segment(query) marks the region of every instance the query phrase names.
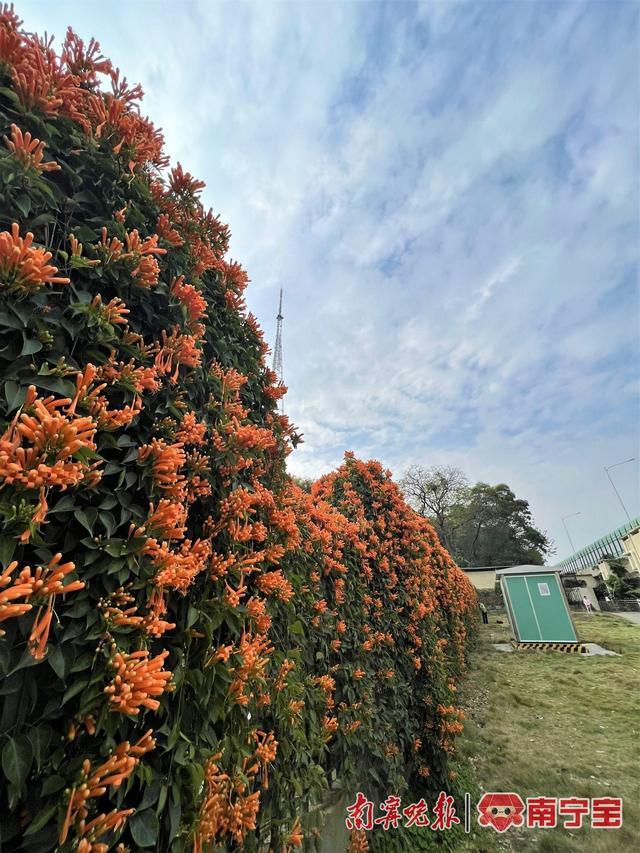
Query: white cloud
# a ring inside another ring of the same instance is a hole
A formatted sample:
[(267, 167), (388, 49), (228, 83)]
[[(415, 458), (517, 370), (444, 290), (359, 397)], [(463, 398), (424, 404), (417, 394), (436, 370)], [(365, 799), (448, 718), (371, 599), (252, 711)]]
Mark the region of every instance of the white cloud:
[[(232, 254), (245, 264), (252, 280), (247, 301), (272, 339), (279, 286), (285, 287), (284, 359), (288, 410), (307, 440), (291, 459), (292, 471), (312, 476), (338, 464), (344, 448), (376, 456), (399, 473), (410, 461), (458, 463), (473, 478), (508, 482), (532, 503), (534, 514), (566, 550), (560, 515), (582, 510), (575, 539), (582, 544), (620, 523), (620, 511), (601, 466), (635, 454), (637, 439), (638, 273), (638, 8), (633, 4), (528, 4), (180, 3), (96, 4), (27, 2), (19, 5), (29, 27), (62, 35), (70, 22), (87, 38), (96, 34), (106, 51), (146, 92), (145, 110), (165, 131), (169, 154), (208, 183), (205, 199), (232, 226)], [(632, 465), (618, 472), (626, 501), (637, 509), (640, 502)]]

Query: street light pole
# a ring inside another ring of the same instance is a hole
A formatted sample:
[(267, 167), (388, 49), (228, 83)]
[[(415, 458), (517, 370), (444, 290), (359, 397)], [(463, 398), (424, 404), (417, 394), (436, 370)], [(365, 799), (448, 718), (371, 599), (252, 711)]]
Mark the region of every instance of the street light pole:
[(566, 519), (574, 517), (581, 514), (579, 510), (578, 512), (570, 514), (565, 516), (561, 519), (568, 539), (570, 543), (570, 546), (572, 550), (572, 554), (574, 554), (576, 550), (570, 535), (568, 528), (566, 524)]
[(613, 480), (609, 472), (613, 468), (635, 461), (635, 457), (630, 458), (609, 466), (604, 466), (604, 470), (615, 493), (626, 515), (629, 522), (631, 521), (631, 517)]
[[(630, 458), (604, 468), (613, 489), (626, 515), (629, 522), (631, 522), (631, 517), (609, 473), (610, 468), (611, 469), (637, 460), (634, 456)], [(640, 555), (639, 555), (630, 530), (629, 542), (637, 560), (640, 565)]]

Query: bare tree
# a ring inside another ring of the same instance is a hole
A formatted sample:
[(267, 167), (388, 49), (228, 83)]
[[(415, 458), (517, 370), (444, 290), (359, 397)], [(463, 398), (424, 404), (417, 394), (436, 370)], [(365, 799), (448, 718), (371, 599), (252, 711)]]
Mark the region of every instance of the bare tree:
[(468, 484), (467, 478), (461, 470), (451, 466), (435, 466), (428, 468), (413, 464), (407, 470), (400, 481), (400, 486), (407, 500), (419, 514), (432, 520), (435, 525), (441, 541), (444, 547), (449, 547), (448, 515), (451, 508), (459, 502)]

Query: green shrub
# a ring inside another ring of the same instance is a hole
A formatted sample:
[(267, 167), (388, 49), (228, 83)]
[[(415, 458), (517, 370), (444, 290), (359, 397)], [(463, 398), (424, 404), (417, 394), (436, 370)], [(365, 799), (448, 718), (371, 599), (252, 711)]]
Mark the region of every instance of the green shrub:
[(266, 843), (277, 849), (312, 843), (320, 802), (333, 774), (346, 784), (385, 788), (410, 778), (434, 785), (444, 778), (460, 719), (453, 699), (474, 603), (473, 590), (440, 547), (431, 528), (407, 507), (381, 467), (349, 459), (338, 472), (306, 493), (287, 478), (284, 461), (299, 439), (276, 405), (284, 390), (266, 365), (267, 345), (241, 297), (249, 279), (240, 266), (226, 259), (229, 231), (199, 200), (203, 185), (178, 166), (166, 172), (161, 136), (137, 109), (141, 91), (127, 86), (93, 41), (86, 46), (70, 31), (58, 57), (51, 46), (23, 32), (11, 9), (0, 12), (0, 131), (6, 139), (0, 156), (0, 419), (0, 624), (1, 845), (7, 851), (203, 850), (219, 844), (250, 850)]

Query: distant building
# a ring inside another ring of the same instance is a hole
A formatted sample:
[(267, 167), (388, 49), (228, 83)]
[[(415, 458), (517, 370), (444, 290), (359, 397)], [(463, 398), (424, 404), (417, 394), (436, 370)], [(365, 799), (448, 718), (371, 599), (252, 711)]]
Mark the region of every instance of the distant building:
[[(573, 604), (582, 605), (584, 597), (588, 599), (595, 610), (601, 610), (600, 604), (596, 592), (596, 588), (600, 586), (603, 580), (606, 581), (611, 573), (607, 561), (602, 561), (598, 566), (588, 569), (582, 569), (574, 573), (563, 576), (565, 591), (569, 603)], [(577, 586), (572, 586), (570, 581), (574, 580), (580, 584)]]
[[(578, 551), (560, 563), (558, 567), (561, 571), (567, 597), (571, 604), (580, 605), (585, 596), (589, 599), (594, 609), (601, 609), (601, 602), (598, 596), (602, 597), (603, 583), (611, 589), (613, 563), (622, 564), (628, 572), (640, 573), (640, 517), (626, 524)], [(596, 594), (597, 589), (601, 590)]]
[(591, 571), (609, 559), (622, 558), (628, 561), (629, 571), (640, 571), (640, 517), (636, 517), (626, 524), (579, 550), (558, 564), (562, 574), (576, 574), (585, 571)]
[(496, 581), (496, 569), (501, 567), (461, 567), (475, 588), (480, 591), (487, 590), (494, 590)]
[(640, 524), (637, 524), (625, 533), (620, 539), (624, 549), (622, 556), (628, 561), (628, 565), (629, 571), (634, 571), (640, 573)]

